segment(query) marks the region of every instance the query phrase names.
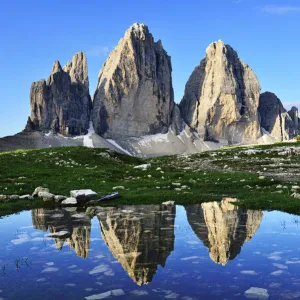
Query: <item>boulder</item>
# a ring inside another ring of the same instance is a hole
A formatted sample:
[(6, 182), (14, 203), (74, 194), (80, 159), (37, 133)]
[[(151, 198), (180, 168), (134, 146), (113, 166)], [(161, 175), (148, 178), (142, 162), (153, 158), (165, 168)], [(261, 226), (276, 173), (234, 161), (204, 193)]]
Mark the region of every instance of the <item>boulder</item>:
[(28, 194), (27, 195), (23, 195), (18, 198), (21, 200), (33, 200), (34, 198), (34, 197)]
[(20, 196), (18, 195), (10, 195), (9, 198), (9, 200), (19, 200)]
[(38, 197), (43, 199), (45, 201), (50, 201), (54, 200), (54, 194), (48, 192), (42, 191), (38, 193)]
[(126, 188), (123, 186), (116, 186), (111, 189), (115, 190), (123, 190)]
[(151, 168), (151, 164), (144, 164), (136, 166), (135, 165), (134, 169), (147, 169)]
[(64, 205), (77, 205), (77, 201), (76, 198), (71, 197), (69, 198), (68, 198), (62, 201), (61, 204)]
[(191, 128), (195, 129), (199, 136), (205, 140), (216, 141), (220, 141), (231, 144), (255, 142), (261, 135), (259, 120), (257, 110), (259, 102), (260, 90), (260, 86), (256, 76), (249, 66), (241, 61), (236, 51), (230, 45), (226, 45), (221, 41), (210, 44), (206, 51), (206, 56), (196, 68), (191, 75), (185, 87), (185, 91), (184, 96), (180, 104), (180, 109), (184, 120)]
[(3, 202), (9, 199), (7, 198), (10, 196), (4, 195), (0, 195), (0, 202)]
[(175, 201), (174, 201), (168, 200), (170, 201), (163, 202), (162, 205), (169, 206), (173, 206), (175, 203)]
[(91, 200), (96, 200), (98, 197), (97, 193), (93, 191), (90, 189), (86, 189), (84, 190), (74, 190), (70, 192), (70, 196), (76, 199), (78, 203), (84, 203)]
[(41, 192), (45, 192), (49, 193), (49, 189), (47, 188), (41, 187), (37, 187), (34, 191), (32, 195), (34, 197), (38, 197), (38, 194)]
[(68, 197), (61, 195), (55, 195), (54, 198), (55, 202), (60, 202), (66, 199)]
[(152, 35), (146, 25), (135, 23), (126, 32), (124, 37), (119, 42), (117, 46), (110, 54), (99, 74), (99, 78), (97, 88), (93, 99), (93, 112), (92, 116), (94, 128), (96, 133), (107, 138), (118, 139), (130, 137), (139, 137), (145, 135), (161, 133), (166, 133), (172, 121), (172, 114), (174, 107), (174, 97), (171, 74), (172, 70), (170, 57), (164, 49), (160, 40), (155, 43)]

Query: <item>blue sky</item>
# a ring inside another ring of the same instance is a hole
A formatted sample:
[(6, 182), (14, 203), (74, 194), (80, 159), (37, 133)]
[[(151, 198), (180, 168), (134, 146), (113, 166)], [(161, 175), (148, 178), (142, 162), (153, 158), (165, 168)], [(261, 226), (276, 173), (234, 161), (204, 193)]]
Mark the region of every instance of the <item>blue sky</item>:
[(0, 136), (11, 135), (23, 129), (30, 112), (29, 98), (31, 82), (49, 77), (54, 60), (59, 60), (63, 66), (76, 52), (84, 51), (88, 58), (89, 73), (91, 94), (93, 94), (96, 86), (98, 74), (109, 53), (116, 45), (128, 27), (135, 22), (147, 24), (155, 39), (161, 39), (164, 47), (172, 59), (173, 71), (173, 82), (176, 103), (180, 101), (183, 95), (185, 83), (193, 70), (205, 55), (205, 50), (211, 42), (221, 39), (238, 51), (242, 60), (250, 65), (258, 77), (263, 91), (272, 91), (283, 101), (288, 109), (291, 105), (300, 105), (300, 0), (148, 0), (117, 0), (113, 1), (93, 0), (82, 1), (56, 0), (46, 1), (34, 0), (7, 0), (0, 3), (0, 25), (1, 29), (0, 58), (1, 62), (0, 83)]

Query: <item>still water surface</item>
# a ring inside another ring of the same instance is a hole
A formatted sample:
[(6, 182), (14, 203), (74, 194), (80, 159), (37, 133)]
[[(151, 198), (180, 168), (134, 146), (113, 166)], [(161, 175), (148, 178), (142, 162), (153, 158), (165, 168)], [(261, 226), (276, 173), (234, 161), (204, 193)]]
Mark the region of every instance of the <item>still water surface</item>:
[[(111, 207), (107, 208), (95, 207), (82, 211), (72, 208), (51, 210), (47, 209), (36, 209), (0, 219), (0, 299), (166, 299), (300, 299), (300, 219), (296, 216), (278, 212), (263, 212), (238, 208), (226, 201), (183, 206), (145, 205)], [(261, 295), (244, 293), (252, 287), (264, 289)]]

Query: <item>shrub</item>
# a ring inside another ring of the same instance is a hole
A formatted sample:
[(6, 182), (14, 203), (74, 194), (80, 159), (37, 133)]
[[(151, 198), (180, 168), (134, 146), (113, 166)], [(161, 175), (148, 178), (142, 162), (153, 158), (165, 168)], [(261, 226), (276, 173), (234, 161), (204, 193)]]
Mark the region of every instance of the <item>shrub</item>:
[(297, 135), (295, 138), (297, 142), (300, 142), (300, 135)]

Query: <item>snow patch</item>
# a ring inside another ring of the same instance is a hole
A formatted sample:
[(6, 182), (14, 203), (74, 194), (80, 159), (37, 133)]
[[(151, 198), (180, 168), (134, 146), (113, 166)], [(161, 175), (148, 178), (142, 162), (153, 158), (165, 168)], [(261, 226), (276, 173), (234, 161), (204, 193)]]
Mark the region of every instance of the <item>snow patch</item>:
[(115, 141), (111, 139), (107, 139), (108, 142), (120, 150), (129, 155), (132, 156), (132, 154), (123, 148)]
[(142, 136), (138, 142), (138, 143), (140, 146), (144, 146), (146, 147), (151, 146), (151, 143), (161, 143), (165, 142), (169, 143), (168, 137), (168, 133), (164, 134), (158, 134), (146, 136)]
[(94, 148), (92, 137), (92, 136), (95, 132), (93, 126), (93, 124), (90, 120), (88, 132), (85, 136), (84, 134), (83, 141), (83, 146), (90, 148)]

